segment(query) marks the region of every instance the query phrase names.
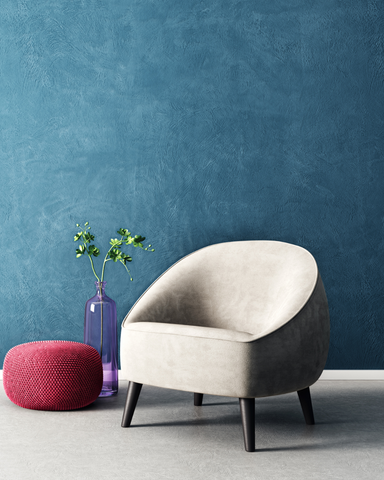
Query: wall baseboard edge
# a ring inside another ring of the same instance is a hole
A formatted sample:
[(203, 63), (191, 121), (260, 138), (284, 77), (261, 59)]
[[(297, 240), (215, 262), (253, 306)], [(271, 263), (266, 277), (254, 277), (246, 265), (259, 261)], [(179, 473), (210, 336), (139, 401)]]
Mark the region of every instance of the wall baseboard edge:
[[(327, 380), (337, 380), (341, 381), (346, 380), (380, 380), (384, 381), (384, 370), (324, 370), (322, 374), (319, 379), (320, 381)], [(122, 377), (120, 369), (119, 372), (119, 380), (127, 380)], [(0, 381), (2, 381), (3, 374), (1, 369), (0, 372)]]
[(384, 370), (324, 370), (319, 380), (384, 380)]

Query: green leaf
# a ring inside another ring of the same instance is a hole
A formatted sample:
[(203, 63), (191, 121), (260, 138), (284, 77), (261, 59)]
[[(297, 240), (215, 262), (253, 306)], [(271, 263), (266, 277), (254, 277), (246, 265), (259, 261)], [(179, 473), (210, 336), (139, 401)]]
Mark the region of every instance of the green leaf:
[(128, 255), (124, 253), (121, 253), (121, 259), (123, 260), (121, 260), (124, 264), (125, 266), (126, 262), (131, 262), (133, 258)]
[(129, 236), (130, 234), (130, 233), (127, 229), (121, 228), (116, 232), (120, 235), (123, 236)]
[(95, 236), (89, 233), (84, 233), (83, 238), (85, 243), (89, 243), (94, 240)]
[(76, 249), (76, 254), (77, 254), (76, 256), (77, 258), (81, 256), (85, 253), (85, 249), (83, 245), (80, 245), (79, 248)]
[(111, 239), (110, 244), (111, 245), (115, 247), (120, 248), (120, 247), (122, 244), (122, 240), (116, 239)]
[(99, 249), (93, 245), (90, 245), (88, 248), (88, 254), (89, 256), (93, 255), (93, 256), (97, 257), (100, 253)]
[(119, 249), (115, 248), (115, 249), (110, 250), (108, 256), (115, 262), (116, 262), (122, 258), (122, 256), (121, 258), (122, 253)]

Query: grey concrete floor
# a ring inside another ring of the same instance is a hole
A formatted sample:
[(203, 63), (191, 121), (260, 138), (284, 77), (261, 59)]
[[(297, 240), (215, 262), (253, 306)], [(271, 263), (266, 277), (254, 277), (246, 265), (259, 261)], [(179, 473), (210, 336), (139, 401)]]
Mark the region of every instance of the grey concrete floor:
[(256, 453), (244, 452), (241, 421), (238, 400), (226, 397), (205, 396), (203, 407), (193, 407), (193, 394), (144, 386), (136, 409), (131, 428), (123, 429), (120, 425), (128, 382), (121, 381), (119, 395), (113, 398), (100, 399), (85, 409), (66, 412), (49, 412), (28, 410), (16, 406), (7, 399), (1, 384), (0, 393), (0, 480), (120, 479), (182, 480), (187, 479), (266, 479), (270, 480), (329, 479), (355, 479), (384, 480), (384, 381), (320, 381), (311, 388), (316, 426), (305, 426), (297, 395), (293, 394), (256, 400)]

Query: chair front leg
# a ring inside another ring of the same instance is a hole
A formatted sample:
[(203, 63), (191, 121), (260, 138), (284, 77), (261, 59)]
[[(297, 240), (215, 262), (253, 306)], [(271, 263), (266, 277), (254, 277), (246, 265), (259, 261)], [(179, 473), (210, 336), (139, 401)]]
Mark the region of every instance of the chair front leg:
[(297, 392), (298, 394), (301, 406), (304, 416), (307, 425), (314, 425), (315, 423), (312, 405), (309, 387), (306, 388)]
[(123, 414), (121, 426), (124, 427), (129, 427), (135, 410), (140, 393), (141, 392), (142, 384), (133, 382), (129, 382), (125, 406)]
[(202, 406), (203, 398), (203, 394), (198, 393), (194, 393), (194, 406)]
[(239, 398), (241, 415), (242, 420), (243, 430), (245, 449), (248, 452), (255, 452), (255, 398)]

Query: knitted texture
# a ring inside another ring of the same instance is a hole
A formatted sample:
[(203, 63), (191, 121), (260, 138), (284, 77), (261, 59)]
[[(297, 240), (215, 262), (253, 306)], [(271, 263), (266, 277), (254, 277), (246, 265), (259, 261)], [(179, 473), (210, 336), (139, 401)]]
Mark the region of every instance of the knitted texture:
[(84, 407), (95, 401), (101, 392), (103, 380), (103, 370), (100, 356), (96, 349), (86, 344), (68, 341), (40, 341), (18, 345), (11, 349), (5, 357), (3, 369), (3, 382), (5, 393), (12, 402), (21, 407), (38, 410), (70, 410)]

